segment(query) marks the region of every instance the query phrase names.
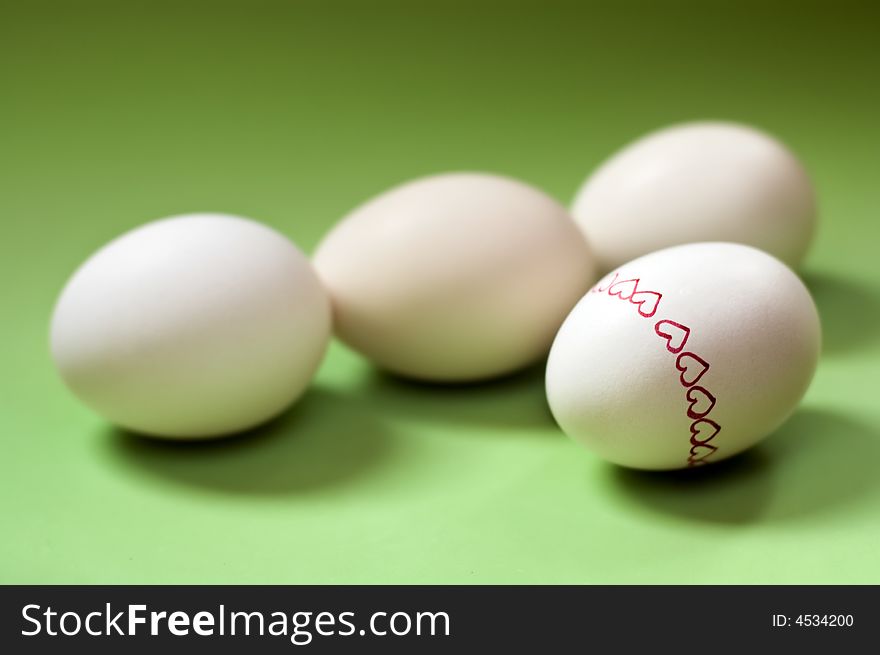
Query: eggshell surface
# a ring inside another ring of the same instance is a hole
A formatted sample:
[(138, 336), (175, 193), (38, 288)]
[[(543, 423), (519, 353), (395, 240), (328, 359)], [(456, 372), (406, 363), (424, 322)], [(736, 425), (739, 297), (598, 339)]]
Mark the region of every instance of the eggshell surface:
[(314, 263), (332, 298), (336, 332), (341, 339), (385, 369), (407, 377), (440, 382), (463, 382), (489, 378), (515, 371), (545, 356), (562, 320), (595, 279), (595, 266), (585, 239), (564, 207), (539, 190), (513, 179), (483, 173), (451, 173), (419, 179), (390, 190), (354, 210), (329, 233), (316, 252)]
[(820, 323), (814, 303), (800, 279), (785, 265), (763, 252), (741, 244), (705, 243), (672, 247), (637, 259), (606, 275), (581, 299), (561, 327), (547, 360), (546, 385), (549, 407), (563, 431), (605, 459), (624, 466), (643, 469), (673, 469), (707, 464), (740, 453), (774, 431), (793, 411), (810, 383), (820, 352)]
[(329, 301), (307, 258), (288, 239), (272, 229), (248, 219), (219, 214), (191, 214), (155, 221), (122, 235), (92, 255), (74, 274), (60, 294), (52, 319), (50, 337), (52, 355), (63, 380), (84, 403), (115, 424), (134, 431), (162, 437), (199, 438), (230, 434), (255, 426), (281, 412), (303, 393), (323, 356), (331, 329)]
[(578, 191), (571, 209), (593, 247), (603, 273), (634, 258), (662, 248), (691, 242), (726, 241), (751, 245), (772, 254), (794, 268), (803, 260), (813, 235), (816, 219), (816, 200), (811, 181), (796, 157), (778, 140), (749, 126), (720, 122), (699, 122), (673, 126), (650, 134), (625, 147), (602, 164)]

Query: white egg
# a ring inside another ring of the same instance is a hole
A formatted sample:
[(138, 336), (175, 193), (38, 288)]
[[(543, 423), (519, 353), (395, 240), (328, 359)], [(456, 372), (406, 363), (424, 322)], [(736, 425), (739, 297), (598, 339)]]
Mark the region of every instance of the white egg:
[(57, 302), (51, 324), (51, 351), (59, 372), (69, 387), (85, 404), (117, 425), (142, 433), (164, 437), (197, 438), (229, 434), (255, 426), (280, 413), (303, 393), (323, 356), (331, 329), (329, 301), (307, 258), (289, 240), (268, 227), (243, 218), (217, 214), (192, 214), (155, 221), (122, 235), (92, 255), (71, 277)]
[(820, 348), (820, 325), (815, 305), (800, 279), (780, 261), (752, 247), (727, 243), (704, 243), (673, 247), (633, 260), (602, 279), (584, 296), (564, 322), (552, 346), (546, 373), (547, 396), (552, 412), (564, 432), (611, 462), (640, 469), (671, 469), (715, 462), (740, 452), (770, 434), (791, 414), (808, 387), (816, 366)]
[(509, 373), (544, 357), (562, 320), (594, 280), (594, 265), (587, 243), (565, 208), (547, 195), (519, 181), (489, 174), (455, 173), (423, 178), (390, 190), (351, 212), (321, 243), (313, 261), (332, 297), (335, 327), (340, 338), (385, 369), (404, 376), (433, 381), (472, 381)]
[(707, 241), (726, 241), (747, 244), (764, 250), (796, 268), (805, 256), (813, 234), (816, 217), (816, 201), (813, 187), (802, 165), (783, 144), (763, 132), (743, 125), (717, 122), (700, 122), (670, 127), (648, 135), (632, 143), (603, 163), (581, 188), (574, 201), (572, 211), (591, 243), (603, 273), (636, 257), (673, 245)]

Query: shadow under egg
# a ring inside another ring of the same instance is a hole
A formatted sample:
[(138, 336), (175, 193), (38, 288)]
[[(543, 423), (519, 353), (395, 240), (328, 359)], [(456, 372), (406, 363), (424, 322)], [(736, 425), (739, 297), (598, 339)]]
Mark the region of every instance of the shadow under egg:
[(392, 453), (393, 443), (389, 430), (374, 416), (335, 392), (317, 387), (310, 390), (287, 412), (259, 427), (234, 436), (201, 441), (179, 441), (150, 438), (117, 428), (108, 428), (102, 436), (102, 447), (113, 462), (124, 469), (157, 476), (185, 484), (235, 494), (258, 494), (269, 495), (302, 494), (345, 483), (366, 473), (381, 464)]
[(359, 383), (351, 390), (358, 402), (370, 407), (380, 407), (383, 415), (391, 419), (404, 419), (462, 428), (548, 429), (559, 433), (547, 403), (544, 376), (546, 363), (542, 362), (522, 371), (492, 380), (463, 384), (440, 384), (408, 380), (377, 369), (368, 369)]
[(750, 450), (727, 460), (700, 468), (668, 472), (643, 472), (609, 465), (606, 471), (608, 485), (626, 502), (657, 513), (681, 517), (698, 522), (735, 524), (770, 523), (786, 520), (797, 520), (852, 507), (880, 494), (880, 434), (871, 426), (829, 410), (805, 408), (798, 411), (768, 439)]

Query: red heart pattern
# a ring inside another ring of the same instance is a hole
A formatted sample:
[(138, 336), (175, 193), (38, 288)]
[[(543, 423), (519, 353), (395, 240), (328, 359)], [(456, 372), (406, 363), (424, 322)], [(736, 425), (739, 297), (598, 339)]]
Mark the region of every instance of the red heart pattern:
[(710, 419), (702, 418), (693, 422), (690, 426), (690, 434), (691, 432), (690, 443), (694, 446), (706, 446), (720, 432), (721, 428), (716, 422)]
[(703, 445), (699, 446), (694, 446), (690, 448), (689, 455), (687, 462), (689, 467), (692, 467), (708, 463), (707, 458), (716, 452), (717, 448), (710, 445)]
[[(607, 276), (596, 285), (591, 291), (597, 293), (601, 293), (607, 291), (610, 286), (616, 282), (620, 272), (615, 272), (609, 281)], [(606, 283), (602, 286), (603, 282)]]
[(680, 374), (679, 378), (682, 385), (686, 387), (690, 387), (696, 384), (710, 368), (710, 364), (697, 355), (691, 352), (682, 352), (676, 359), (675, 365)]
[(658, 310), (662, 294), (654, 291), (639, 290), (640, 278), (632, 278), (618, 281), (619, 273), (615, 272), (611, 278), (597, 284), (591, 291), (598, 293), (607, 291), (608, 295), (628, 301), (637, 306), (638, 313), (645, 318), (653, 317)]
[(687, 413), (688, 417), (695, 419), (700, 419), (708, 415), (714, 407), (716, 402), (716, 398), (704, 388), (700, 386), (692, 386), (687, 390), (686, 397), (689, 402)]
[(690, 328), (679, 323), (667, 319), (663, 319), (655, 324), (655, 333), (659, 336), (666, 339), (666, 348), (670, 353), (677, 354), (681, 352), (686, 344), (690, 334)]
[(663, 294), (652, 291), (637, 291), (631, 295), (630, 302), (638, 306), (638, 311), (641, 316), (648, 318), (653, 317), (657, 310)]
[(622, 300), (630, 300), (636, 291), (637, 291), (639, 278), (616, 281), (608, 287), (608, 291), (609, 295), (618, 297)]
[[(693, 421), (690, 426), (690, 447), (686, 465), (691, 467), (705, 464), (710, 456), (717, 452), (718, 447), (709, 443), (720, 431), (720, 425), (713, 420), (706, 418), (713, 410), (718, 400), (705, 386), (696, 386), (710, 368), (710, 363), (694, 352), (684, 350), (691, 333), (690, 327), (670, 319), (662, 319), (654, 324), (654, 332), (665, 341), (666, 350), (676, 356), (675, 367), (679, 374), (679, 382), (686, 390), (686, 415)], [(590, 292), (604, 293), (636, 305), (639, 315), (645, 318), (652, 318), (658, 311), (663, 294), (659, 292), (639, 290), (640, 277), (619, 280), (619, 272), (615, 272), (598, 283)]]

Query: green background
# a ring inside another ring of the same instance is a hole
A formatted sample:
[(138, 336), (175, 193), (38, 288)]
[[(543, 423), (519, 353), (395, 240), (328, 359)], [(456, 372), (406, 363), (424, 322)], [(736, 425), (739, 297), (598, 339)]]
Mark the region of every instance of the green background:
[[(0, 438), (0, 581), (8, 583), (501, 583), (880, 582), (880, 337), (880, 223), (877, 216), (880, 163), (880, 55), (877, 11), (854, 4), (696, 3), (293, 3), (167, 2), (5, 3), (0, 10)], [(699, 118), (735, 119), (763, 127), (792, 145), (814, 176), (821, 203), (821, 228), (804, 270), (825, 324), (825, 346), (820, 368), (801, 409), (767, 442), (740, 458), (697, 475), (632, 473), (601, 462), (559, 433), (545, 406), (541, 367), (496, 383), (464, 388), (431, 388), (390, 379), (334, 343), (311, 391), (283, 418), (244, 439), (194, 445), (158, 443), (118, 433), (74, 400), (57, 379), (47, 353), (47, 322), (58, 291), (76, 266), (109, 238), (150, 219), (186, 211), (215, 210), (251, 216), (281, 229), (308, 252), (339, 217), (368, 197), (411, 177), (452, 169), (491, 170), (523, 178), (568, 203), (579, 183), (604, 157), (640, 134), (668, 123)]]

